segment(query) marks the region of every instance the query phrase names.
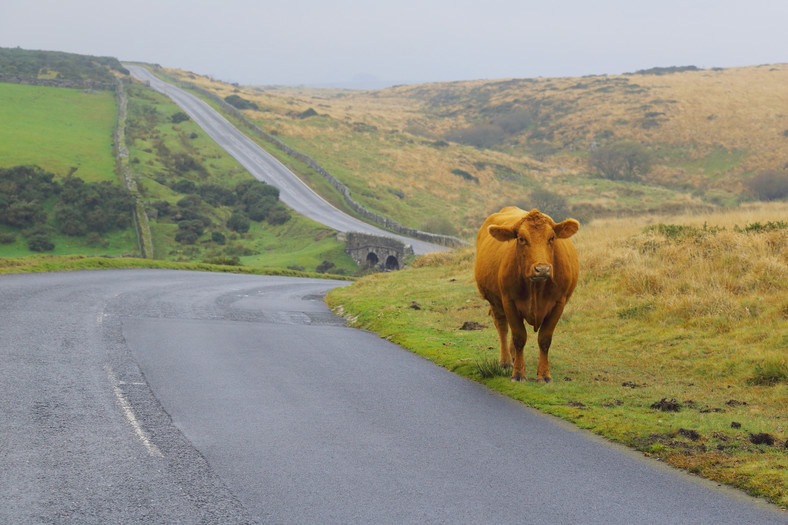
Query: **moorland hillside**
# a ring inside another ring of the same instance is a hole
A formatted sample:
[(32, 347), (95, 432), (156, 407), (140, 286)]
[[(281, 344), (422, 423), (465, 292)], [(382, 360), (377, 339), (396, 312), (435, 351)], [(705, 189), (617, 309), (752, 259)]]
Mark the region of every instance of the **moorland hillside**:
[(312, 157), (351, 188), (354, 197), (370, 209), (415, 227), (471, 236), (483, 216), (501, 205), (515, 203), (525, 206), (542, 203), (587, 221), (595, 217), (650, 212), (676, 213), (691, 210), (707, 210), (754, 200), (780, 199), (788, 195), (788, 91), (788, 65), (769, 65), (728, 69), (656, 68), (619, 76), (486, 80), (398, 86), (377, 91), (360, 91), (290, 87), (254, 87), (233, 85), (181, 70), (165, 70), (168, 75), (210, 91), (236, 105), (257, 126)]

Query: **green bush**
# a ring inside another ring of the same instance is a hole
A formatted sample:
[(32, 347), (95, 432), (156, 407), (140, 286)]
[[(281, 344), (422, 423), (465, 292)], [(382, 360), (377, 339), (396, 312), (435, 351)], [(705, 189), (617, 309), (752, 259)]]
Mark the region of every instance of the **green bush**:
[(323, 262), (318, 265), (317, 264), (316, 271), (318, 273), (326, 273), (330, 270), (335, 267), (335, 264), (329, 261), (325, 260)]
[(37, 234), (30, 237), (28, 241), (28, 246), (29, 250), (39, 252), (49, 251), (53, 250), (55, 246), (46, 235), (41, 234)]
[(197, 192), (204, 201), (214, 207), (223, 205), (226, 206), (232, 206), (236, 204), (237, 200), (236, 194), (230, 190), (214, 184), (207, 184), (198, 186)]
[(249, 231), (250, 227), (250, 220), (246, 213), (239, 210), (235, 210), (230, 218), (227, 223), (227, 227), (232, 230), (239, 233), (245, 233)]
[[(125, 188), (107, 181), (96, 183), (86, 183), (78, 177), (67, 176), (60, 182), (53, 182), (54, 175), (33, 166), (20, 166), (0, 170), (0, 222), (10, 226), (38, 231), (38, 227), (48, 222), (54, 214), (54, 228), (69, 236), (83, 236), (90, 232), (100, 233), (115, 229), (122, 229), (130, 226), (134, 200)], [(47, 251), (39, 235), (33, 245), (40, 251)], [(31, 242), (35, 234), (31, 233), (26, 236)]]
[(175, 241), (184, 244), (190, 245), (196, 243), (200, 236), (194, 231), (186, 229), (188, 230), (179, 230), (175, 235)]
[(211, 235), (211, 240), (215, 243), (220, 245), (224, 245), (226, 242), (226, 236), (222, 233), (217, 231), (213, 231)]
[(447, 133), (444, 138), (450, 141), (473, 146), (479, 148), (490, 148), (503, 142), (507, 135), (503, 128), (499, 124), (486, 123), (482, 123), (468, 127), (454, 130)]
[(241, 110), (250, 109), (257, 110), (258, 106), (254, 102), (244, 99), (237, 95), (233, 94), (225, 97), (225, 101), (234, 107)]
[(178, 208), (182, 208), (189, 209), (198, 207), (202, 202), (201, 198), (197, 195), (189, 195), (179, 200), (176, 204)]
[(177, 124), (186, 121), (190, 120), (189, 116), (185, 113), (180, 111), (175, 113), (170, 118), (172, 123)]
[(287, 223), (291, 219), (291, 215), (289, 211), (285, 207), (280, 204), (276, 204), (269, 212), (266, 217), (267, 222), (272, 225), (281, 225)]
[(179, 193), (188, 194), (193, 194), (197, 192), (197, 188), (194, 182), (186, 179), (180, 179), (171, 186), (171, 189)]

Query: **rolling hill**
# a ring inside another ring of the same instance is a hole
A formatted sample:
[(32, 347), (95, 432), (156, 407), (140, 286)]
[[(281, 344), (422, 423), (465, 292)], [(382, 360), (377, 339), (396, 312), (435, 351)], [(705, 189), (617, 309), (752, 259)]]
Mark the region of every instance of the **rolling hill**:
[[(573, 215), (585, 220), (608, 215), (705, 210), (738, 204), (756, 198), (746, 182), (764, 170), (785, 170), (788, 157), (788, 65), (769, 65), (731, 69), (657, 68), (620, 76), (456, 82), (394, 87), (373, 92), (289, 87), (253, 87), (232, 85), (185, 71), (165, 70), (167, 75), (209, 90), (223, 98), (232, 96), (254, 104), (242, 110), (248, 119), (296, 149), (310, 155), (351, 188), (355, 198), (371, 209), (412, 226), (471, 236), (486, 213), (511, 202), (527, 205), (534, 189), (545, 189), (565, 197)], [(634, 144), (649, 157), (649, 170), (620, 177), (605, 176), (588, 162), (595, 153), (623, 144)]]

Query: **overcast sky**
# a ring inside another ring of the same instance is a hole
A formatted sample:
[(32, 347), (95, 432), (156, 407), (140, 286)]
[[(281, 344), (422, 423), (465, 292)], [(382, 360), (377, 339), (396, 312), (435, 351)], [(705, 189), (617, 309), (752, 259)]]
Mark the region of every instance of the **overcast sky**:
[(375, 80), (385, 84), (414, 83), (459, 80), (575, 76), (623, 73), (658, 66), (726, 67), (788, 62), (788, 0), (464, 0), (101, 0), (0, 0), (0, 47), (53, 50), (116, 57), (122, 60), (150, 62), (212, 76), (225, 81), (259, 85), (326, 85)]

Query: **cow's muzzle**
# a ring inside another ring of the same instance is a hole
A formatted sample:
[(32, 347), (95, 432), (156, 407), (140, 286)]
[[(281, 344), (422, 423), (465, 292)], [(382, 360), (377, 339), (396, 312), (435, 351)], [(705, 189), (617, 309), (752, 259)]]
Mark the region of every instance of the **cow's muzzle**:
[(547, 280), (551, 277), (552, 269), (551, 265), (534, 265), (533, 270), (533, 274), (529, 277), (533, 281), (539, 282)]

